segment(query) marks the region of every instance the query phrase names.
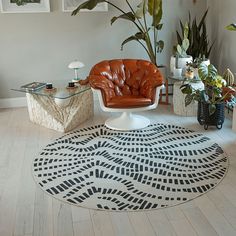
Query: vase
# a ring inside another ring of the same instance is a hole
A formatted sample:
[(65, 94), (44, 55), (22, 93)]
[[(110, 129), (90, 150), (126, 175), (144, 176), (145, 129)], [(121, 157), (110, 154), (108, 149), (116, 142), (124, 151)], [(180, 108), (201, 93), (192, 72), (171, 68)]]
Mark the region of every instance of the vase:
[(216, 108), (215, 112), (212, 114), (210, 114), (209, 104), (207, 103), (202, 102), (198, 102), (198, 107), (197, 118), (200, 125), (204, 125), (204, 129), (207, 130), (209, 126), (216, 126), (217, 129), (221, 129), (223, 125), (225, 117), (224, 113), (224, 109), (225, 105), (224, 103), (215, 104)]
[[(192, 56), (189, 56), (185, 58), (178, 58), (178, 63), (177, 67), (182, 69), (182, 75), (185, 75), (185, 72), (187, 68), (187, 64), (186, 66), (187, 63), (191, 63), (193, 60)], [(170, 63), (170, 71), (173, 76), (174, 73), (174, 68), (176, 68), (176, 58), (175, 56), (171, 56)]]

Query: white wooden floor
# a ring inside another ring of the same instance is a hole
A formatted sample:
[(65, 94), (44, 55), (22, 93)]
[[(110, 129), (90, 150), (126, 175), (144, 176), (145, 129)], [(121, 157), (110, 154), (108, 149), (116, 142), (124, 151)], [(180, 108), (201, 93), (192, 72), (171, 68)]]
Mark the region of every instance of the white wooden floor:
[[(230, 166), (228, 174), (221, 184), (212, 191), (188, 203), (166, 209), (135, 213), (116, 213), (90, 210), (72, 206), (63, 203), (48, 196), (35, 185), (31, 175), (31, 164), (34, 157), (51, 140), (62, 135), (58, 132), (37, 126), (29, 122), (26, 108), (10, 109), (4, 109), (0, 110), (0, 222), (0, 236), (30, 236), (34, 235), (41, 236), (143, 236), (166, 236), (170, 235), (189, 236), (197, 235), (208, 236), (218, 235), (227, 236), (236, 236), (236, 133), (231, 132), (231, 121), (227, 119), (222, 130), (210, 129), (206, 131), (197, 123), (196, 118), (179, 117), (173, 114), (171, 106), (159, 106), (157, 110), (144, 113), (154, 122), (161, 122), (174, 124), (203, 132), (222, 146), (230, 157)], [(79, 127), (101, 123), (110, 115), (102, 113), (98, 105), (95, 105), (95, 117)]]

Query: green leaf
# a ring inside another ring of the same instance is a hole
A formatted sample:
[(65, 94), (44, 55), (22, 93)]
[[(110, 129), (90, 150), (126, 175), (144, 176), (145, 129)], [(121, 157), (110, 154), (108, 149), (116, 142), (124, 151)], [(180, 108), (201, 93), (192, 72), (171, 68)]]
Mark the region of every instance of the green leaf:
[(97, 6), (97, 4), (104, 2), (106, 1), (104, 0), (89, 0), (87, 1), (86, 1), (78, 6), (72, 13), (71, 15), (75, 15), (78, 14), (81, 9), (86, 9), (91, 10)]
[(188, 37), (189, 29), (188, 24), (186, 21), (184, 28), (184, 38), (187, 39)]
[(199, 76), (203, 81), (207, 79), (208, 78), (215, 78), (217, 75), (217, 70), (211, 63), (208, 67), (205, 63), (201, 63), (199, 66), (198, 70)]
[(156, 27), (157, 30), (161, 30), (163, 28), (163, 24), (158, 24)]
[(207, 95), (205, 90), (201, 90), (200, 93), (200, 100), (206, 103), (210, 102), (209, 101), (209, 96)]
[(159, 25), (162, 18), (163, 13), (162, 10), (162, 0), (148, 0), (148, 11), (150, 15), (151, 15), (153, 19), (152, 26), (157, 27), (158, 23)]
[(128, 43), (129, 42), (134, 41), (138, 41), (139, 39), (134, 35), (132, 36), (131, 36), (124, 40), (121, 45), (121, 50), (123, 50), (124, 45)]
[(202, 18), (200, 22), (198, 27), (199, 29), (200, 30), (203, 25), (204, 23), (205, 25), (205, 20), (208, 13), (208, 9), (207, 9)]
[(190, 84), (185, 84), (180, 87), (180, 88), (183, 94), (192, 94), (193, 92), (192, 88)]
[(135, 13), (135, 17), (140, 19), (141, 18), (142, 18), (145, 13), (146, 15), (147, 9), (146, 3), (147, 1), (146, 0), (142, 0), (142, 1), (137, 7), (137, 9)]
[(183, 53), (182, 49), (180, 45), (177, 45), (177, 52), (180, 57)]
[(193, 95), (191, 94), (187, 94), (185, 97), (185, 106), (187, 106), (191, 104), (193, 100)]
[(208, 77), (213, 78), (215, 78), (216, 77), (218, 72), (217, 71), (217, 70), (214, 65), (210, 64), (208, 67)]
[(135, 21), (135, 17), (133, 13), (132, 12), (128, 12), (126, 13), (121, 15), (117, 17), (113, 17), (111, 20), (111, 25), (118, 19), (123, 19), (128, 20), (134, 22)]
[(186, 52), (189, 46), (189, 40), (186, 38), (185, 38), (182, 43), (182, 47), (183, 51), (185, 51)]
[(216, 109), (216, 105), (214, 104), (209, 104), (209, 114), (212, 115), (215, 113)]
[(146, 36), (145, 33), (141, 32), (137, 32), (135, 35), (136, 39), (143, 40), (145, 40)]
[(228, 30), (232, 31), (236, 31), (236, 24), (233, 23), (229, 25), (225, 28)]

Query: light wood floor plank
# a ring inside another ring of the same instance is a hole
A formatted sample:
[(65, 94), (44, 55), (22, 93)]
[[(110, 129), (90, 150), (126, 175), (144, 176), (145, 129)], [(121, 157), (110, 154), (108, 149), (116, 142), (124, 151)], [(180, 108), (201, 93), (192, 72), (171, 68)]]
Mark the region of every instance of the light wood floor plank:
[(131, 222), (130, 221), (127, 213), (121, 213), (114, 212), (110, 213), (111, 218), (114, 230), (116, 236), (135, 236), (134, 228), (132, 227), (138, 227), (135, 225), (136, 226), (132, 226)]
[(84, 220), (86, 221), (82, 221), (74, 223), (73, 224), (74, 231), (74, 235), (79, 236), (93, 236), (95, 235), (93, 229), (93, 228), (91, 220)]
[(114, 233), (113, 227), (109, 213), (104, 211), (98, 211), (90, 210), (90, 213), (93, 226), (95, 236), (112, 236), (116, 235)]
[(147, 216), (144, 212), (137, 213), (133, 212), (129, 212), (131, 213), (128, 213), (128, 216), (135, 232), (135, 235), (138, 236), (148, 235), (149, 236), (155, 236), (156, 234)]
[(161, 210), (152, 211), (148, 211), (146, 214), (152, 226), (155, 231), (156, 235), (161, 236), (176, 236), (175, 230), (174, 229), (167, 217), (165, 213), (165, 209), (159, 209)]
[[(185, 236), (188, 232), (188, 236), (197, 235), (218, 235), (227, 236), (236, 235), (236, 202), (235, 198), (236, 190), (236, 134), (231, 129), (231, 121), (226, 119), (223, 129), (219, 131), (212, 127), (207, 131), (197, 123), (196, 117), (181, 117), (174, 114), (171, 106), (160, 106), (155, 110), (141, 113), (150, 118), (151, 122), (167, 123), (188, 128), (203, 133), (221, 146), (226, 151), (230, 158), (230, 169), (228, 174), (219, 186), (205, 195), (193, 201), (175, 207), (142, 213), (122, 213), (97, 211), (84, 209), (59, 202), (43, 192), (33, 181), (31, 173), (31, 166), (33, 158), (52, 140), (63, 134), (30, 123), (27, 108), (9, 109), (0, 109), (0, 133), (3, 138), (0, 143), (0, 236), (11, 236), (15, 235), (40, 236), (74, 235), (85, 236), (134, 236), (138, 235), (149, 236), (157, 235), (161, 236), (178, 235)], [(99, 105), (95, 103), (95, 116), (79, 127), (84, 127), (96, 124), (101, 124), (113, 114), (102, 112)]]
[(210, 224), (214, 227), (215, 231), (220, 235), (224, 236), (225, 235), (230, 236), (234, 236), (236, 235), (236, 231), (234, 229), (231, 225), (222, 214), (210, 200), (206, 195), (204, 195), (194, 200), (196, 203), (196, 204), (205, 216)]
[(69, 204), (66, 204), (56, 200), (53, 200), (53, 230), (54, 236), (69, 236), (67, 235), (73, 236), (74, 234), (74, 232), (72, 218), (71, 208)]

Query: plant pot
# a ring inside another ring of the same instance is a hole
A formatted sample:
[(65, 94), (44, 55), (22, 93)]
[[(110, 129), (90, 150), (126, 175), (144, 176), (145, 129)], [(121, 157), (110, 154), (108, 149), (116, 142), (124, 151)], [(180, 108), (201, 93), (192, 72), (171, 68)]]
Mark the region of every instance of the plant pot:
[[(182, 70), (182, 75), (186, 75), (185, 74), (187, 67), (187, 65), (185, 64), (192, 62), (193, 60), (192, 56), (189, 56), (185, 58), (180, 58), (178, 59), (178, 63), (177, 68), (181, 68)], [(176, 58), (175, 56), (171, 56), (170, 63), (170, 70), (172, 75), (174, 72), (175, 67), (176, 69)]]
[(207, 130), (208, 128), (208, 126), (216, 126), (217, 129), (221, 129), (223, 125), (225, 116), (224, 114), (224, 110), (225, 104), (223, 103), (216, 104), (216, 108), (215, 112), (211, 115), (210, 116), (209, 108), (209, 104), (202, 102), (198, 102), (198, 109), (197, 118), (200, 125), (204, 125), (204, 129)]

